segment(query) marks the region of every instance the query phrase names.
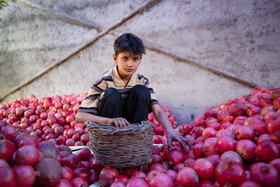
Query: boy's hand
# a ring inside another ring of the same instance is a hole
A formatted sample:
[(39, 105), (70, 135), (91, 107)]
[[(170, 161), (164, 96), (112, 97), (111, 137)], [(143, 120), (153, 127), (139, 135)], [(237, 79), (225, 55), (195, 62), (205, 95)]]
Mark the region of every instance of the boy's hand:
[(173, 129), (169, 128), (171, 129), (169, 129), (166, 131), (167, 135), (167, 138), (168, 148), (170, 152), (172, 148), (172, 140), (176, 140), (177, 141), (182, 145), (185, 150), (186, 148), (186, 142), (187, 144), (188, 145), (190, 149), (192, 149), (192, 145), (190, 141), (189, 142), (188, 138), (184, 137), (179, 134)]
[(109, 123), (112, 124), (113, 124), (117, 127), (120, 128), (124, 128), (130, 125), (130, 123), (124, 118), (118, 117), (120, 118), (115, 118), (111, 119)]

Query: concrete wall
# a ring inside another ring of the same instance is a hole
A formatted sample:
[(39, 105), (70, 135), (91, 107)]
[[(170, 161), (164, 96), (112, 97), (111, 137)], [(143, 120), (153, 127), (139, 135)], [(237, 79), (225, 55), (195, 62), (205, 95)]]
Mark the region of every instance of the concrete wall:
[(137, 72), (148, 77), (154, 88), (160, 103), (169, 108), (179, 123), (192, 122), (197, 115), (201, 115), (205, 109), (216, 106), (223, 102), (252, 92), (252, 87), (280, 87), (279, 75), (280, 65), (280, 0), (208, 0), (123, 0), (69, 1), (18, 0), (10, 3), (2, 12), (0, 26), (0, 96), (3, 102), (10, 102), (20, 97), (25, 98), (34, 93), (38, 97), (86, 92), (97, 78), (104, 72), (112, 68), (114, 64), (112, 57), (113, 51), (113, 43), (117, 36), (125, 32), (132, 32), (142, 38), (146, 46), (147, 51)]

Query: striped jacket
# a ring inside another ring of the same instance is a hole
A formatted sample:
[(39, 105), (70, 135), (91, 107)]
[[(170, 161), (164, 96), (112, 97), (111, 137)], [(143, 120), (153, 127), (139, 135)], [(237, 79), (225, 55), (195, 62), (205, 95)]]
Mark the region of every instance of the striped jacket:
[(125, 98), (130, 91), (133, 86), (138, 85), (144, 85), (148, 88), (149, 88), (151, 96), (150, 106), (154, 104), (158, 103), (155, 94), (153, 90), (150, 86), (148, 79), (142, 75), (141, 75), (134, 73), (128, 83), (125, 85), (117, 71), (117, 67), (115, 66), (112, 70), (105, 73), (101, 76), (91, 88), (88, 93), (88, 95), (85, 99), (81, 104), (79, 109), (78, 112), (84, 112), (91, 113), (96, 115), (97, 113), (97, 109), (99, 101), (99, 97), (106, 88), (115, 88), (120, 92), (122, 97)]

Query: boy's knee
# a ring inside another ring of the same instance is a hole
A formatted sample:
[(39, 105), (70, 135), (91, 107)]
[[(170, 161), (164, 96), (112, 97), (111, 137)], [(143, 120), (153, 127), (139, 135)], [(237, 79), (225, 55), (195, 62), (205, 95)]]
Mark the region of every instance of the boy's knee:
[(146, 86), (142, 85), (137, 85), (133, 87), (131, 91), (134, 92), (141, 93), (141, 95), (147, 93), (149, 93), (149, 90)]
[(146, 86), (142, 85), (137, 85), (133, 87), (131, 91), (132, 94), (137, 95), (137, 97), (145, 100), (149, 100), (150, 95), (150, 91), (149, 90)]
[(113, 103), (117, 101), (121, 98), (120, 94), (117, 89), (113, 88), (106, 88), (104, 92), (103, 98), (101, 98), (102, 100), (104, 97), (104, 100), (105, 98), (107, 102), (113, 102)]

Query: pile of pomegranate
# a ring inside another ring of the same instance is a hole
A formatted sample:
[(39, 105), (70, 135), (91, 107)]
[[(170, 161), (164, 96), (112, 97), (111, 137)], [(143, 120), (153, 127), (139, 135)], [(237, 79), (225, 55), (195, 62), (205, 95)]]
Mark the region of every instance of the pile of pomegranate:
[(202, 115), (196, 117), (194, 123), (185, 123), (178, 126), (174, 115), (170, 115), (169, 108), (162, 107), (168, 116), (171, 123), (178, 133), (188, 138), (194, 147), (191, 151), (188, 146), (184, 147), (176, 141), (172, 141), (172, 149), (168, 150), (165, 131), (151, 112), (147, 119), (155, 125), (153, 141), (154, 147), (149, 164), (133, 168), (114, 168), (100, 164), (92, 154), (89, 148), (83, 147), (79, 152), (74, 154), (68, 146), (89, 146), (90, 144), (87, 127), (83, 124), (75, 122), (75, 115), (82, 101), (86, 97), (86, 93), (39, 98), (33, 95), (25, 99), (18, 99), (11, 103), (0, 103), (0, 186), (12, 186), (29, 187), (34, 186), (77, 187), (88, 186), (92, 184), (99, 184), (103, 186), (122, 187), (143, 187), (147, 186), (156, 187), (195, 186), (235, 186), (239, 187), (258, 186), (279, 187), (280, 181), (280, 88), (275, 89), (255, 88), (252, 93), (230, 100), (215, 107), (207, 109)]

